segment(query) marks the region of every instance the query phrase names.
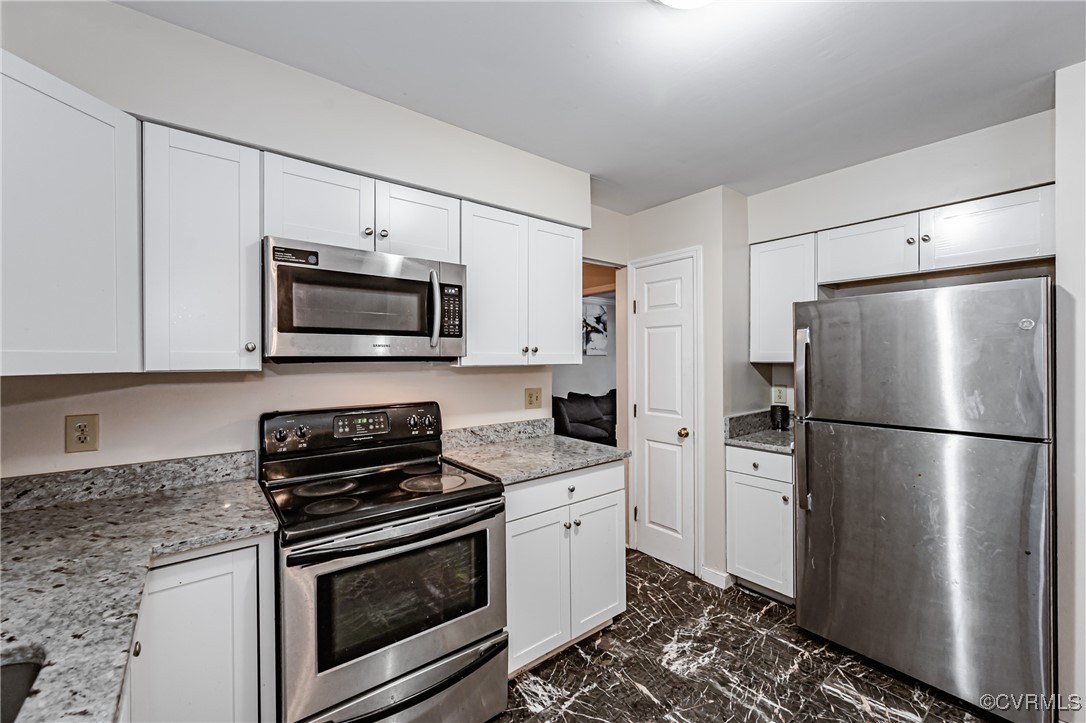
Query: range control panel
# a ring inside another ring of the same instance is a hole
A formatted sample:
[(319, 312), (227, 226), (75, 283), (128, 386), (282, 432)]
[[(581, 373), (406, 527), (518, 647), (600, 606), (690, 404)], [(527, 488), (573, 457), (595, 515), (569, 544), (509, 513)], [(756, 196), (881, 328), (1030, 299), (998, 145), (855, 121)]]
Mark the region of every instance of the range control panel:
[(441, 433), (440, 409), (436, 401), (375, 407), (367, 407), (268, 413), (261, 416), (262, 447), (265, 454), (271, 454), (351, 448), (379, 447), (391, 442), (438, 438)]
[(440, 336), (445, 337), (452, 337), (459, 338), (463, 336), (462, 314), (463, 310), (462, 294), (463, 287), (450, 284), (441, 284), (441, 296), (442, 300), (441, 317), (441, 325)]

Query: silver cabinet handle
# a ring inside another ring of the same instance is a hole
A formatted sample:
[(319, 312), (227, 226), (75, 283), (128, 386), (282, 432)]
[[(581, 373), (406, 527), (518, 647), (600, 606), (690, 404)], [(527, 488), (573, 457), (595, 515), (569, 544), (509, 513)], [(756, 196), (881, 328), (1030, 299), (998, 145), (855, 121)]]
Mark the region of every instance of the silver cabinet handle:
[(372, 236), (374, 232), (374, 230), (372, 227), (368, 227), (364, 229), (363, 234), (366, 236)]
[(752, 465), (752, 466), (754, 470), (758, 470), (760, 466), (761, 465), (757, 462), (753, 462)]
[(782, 496), (782, 498), (783, 504), (787, 505), (789, 501), (789, 497), (785, 495), (786, 496)]
[(533, 346), (531, 350), (532, 353), (534, 354), (538, 353), (539, 349), (539, 347), (535, 346)]
[(925, 234), (921, 236), (921, 241), (925, 243), (929, 243), (931, 240), (931, 236), (927, 234)]
[(581, 520), (577, 519), (575, 519), (573, 523), (574, 525), (578, 527), (582, 525)]
[(909, 245), (915, 245), (916, 241), (916, 239), (912, 237), (910, 237), (906, 239), (906, 244)]
[(568, 530), (569, 529), (571, 528), (571, 524), (569, 522), (565, 522), (564, 524), (563, 522), (563, 527)]
[(142, 649), (140, 641), (136, 641), (133, 651), (133, 657), (139, 657), (141, 653)]
[(523, 354), (527, 354), (529, 351), (529, 347), (525, 346), (521, 350)]
[(567, 489), (571, 493), (575, 492), (576, 487), (574, 486), (576, 485), (569, 485)]
[(249, 342), (245, 344), (245, 350), (249, 352), (254, 352), (256, 349), (256, 344), (252, 342)]
[(379, 233), (380, 237), (384, 238), (388, 237), (389, 233), (387, 229), (382, 229)]

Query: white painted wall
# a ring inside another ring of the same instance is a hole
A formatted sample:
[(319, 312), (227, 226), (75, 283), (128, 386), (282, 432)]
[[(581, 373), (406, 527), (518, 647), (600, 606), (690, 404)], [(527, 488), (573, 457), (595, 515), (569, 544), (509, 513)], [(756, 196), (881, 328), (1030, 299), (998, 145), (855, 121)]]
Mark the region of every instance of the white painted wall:
[(249, 144), (577, 226), (591, 225), (589, 174), (556, 163), (121, 6), (99, 0), (81, 2), (2, 2), (2, 47), (114, 106), (135, 114)]
[(839, 170), (749, 197), (749, 241), (753, 243), (865, 221), (1054, 181), (1054, 134), (1055, 110), (1045, 112)]
[(562, 365), (553, 367), (552, 384), (552, 396), (566, 397), (570, 391), (595, 395), (603, 395), (612, 389), (617, 389), (617, 352), (615, 323), (616, 319), (616, 304), (609, 301), (605, 302), (595, 301), (590, 297), (585, 297), (584, 304), (599, 304), (605, 307), (608, 319), (607, 356), (582, 356), (582, 363), (578, 365)]
[[(258, 416), (263, 412), (280, 410), (435, 400), (441, 405), (445, 427), (451, 428), (551, 416), (551, 368), (461, 369), (434, 363), (359, 362), (311, 365), (265, 365), (263, 374), (211, 373), (164, 373), (23, 377), (6, 377), (0, 383), (0, 475), (10, 476), (256, 449)], [(63, 453), (63, 419), (66, 414), (100, 414), (100, 451), (70, 454)], [(541, 386), (544, 403), (541, 410), (523, 410), (523, 388)]]
[[(1086, 205), (1086, 64), (1082, 63), (1056, 72), (1055, 167), (1056, 193), (1056, 240), (1057, 404), (1057, 532), (1059, 665), (1061, 689), (1064, 695), (1077, 694), (1086, 698)], [(1061, 714), (1061, 720), (1086, 722), (1086, 711)]]
[(630, 226), (630, 217), (598, 206), (592, 206), (592, 227), (583, 233), (583, 254), (586, 259), (624, 266), (629, 258)]

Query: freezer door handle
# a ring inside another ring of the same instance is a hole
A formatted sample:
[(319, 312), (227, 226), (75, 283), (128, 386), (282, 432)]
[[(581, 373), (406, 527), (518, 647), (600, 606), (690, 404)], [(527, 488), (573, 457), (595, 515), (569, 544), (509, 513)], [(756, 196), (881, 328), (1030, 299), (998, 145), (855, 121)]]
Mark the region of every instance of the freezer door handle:
[[(797, 419), (794, 432), (794, 462), (795, 492), (798, 508), (802, 510), (810, 510), (810, 500), (808, 488), (806, 457), (806, 432), (807, 422)], [(798, 387), (797, 389), (797, 401), (798, 399)]]
[(795, 379), (795, 415), (797, 420), (805, 419), (807, 415), (806, 370), (807, 351), (810, 346), (810, 328), (797, 328), (795, 332), (795, 355), (794, 359)]

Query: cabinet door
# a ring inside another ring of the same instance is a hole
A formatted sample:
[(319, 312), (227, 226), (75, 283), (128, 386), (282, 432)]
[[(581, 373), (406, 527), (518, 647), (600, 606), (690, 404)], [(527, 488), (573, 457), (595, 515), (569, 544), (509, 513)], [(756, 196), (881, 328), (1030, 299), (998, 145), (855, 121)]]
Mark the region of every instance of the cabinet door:
[(460, 365), (471, 366), (500, 365), (522, 365), (526, 363), (528, 352), (528, 217), (471, 203), (465, 201), (462, 205), (462, 259), (467, 268), (465, 303), (465, 332), (467, 336), (467, 355), (460, 360)]
[(148, 575), (136, 627), (135, 641), (129, 663), (132, 720), (144, 722), (163, 721), (255, 721), (258, 716), (258, 669), (256, 547), (250, 547), (151, 570)]
[(750, 246), (750, 362), (793, 362), (794, 353), (793, 332), (793, 303), (816, 299), (815, 267), (815, 234), (798, 236)]
[(818, 284), (912, 273), (919, 271), (918, 214), (912, 213), (900, 216), (819, 232), (817, 236), (817, 280)]
[(920, 212), (920, 269), (927, 270), (978, 265), (998, 262), (1049, 256), (1055, 254), (1054, 213), (1054, 186), (1046, 186), (942, 207)]
[(260, 370), (260, 309), (259, 154), (256, 150), (152, 124), (144, 124), (144, 314), (145, 366), (147, 370)]
[(506, 524), (507, 596), (507, 608), (509, 643), (509, 672), (516, 670), (568, 642), (571, 638), (570, 615), (570, 535), (569, 508), (564, 506), (559, 508), (520, 519)]
[(4, 51), (2, 55), (2, 230), (0, 240), (3, 336), (0, 363), (5, 375), (140, 371), (141, 363), (139, 211), (139, 121)]
[(569, 515), (573, 531), (570, 547), (570, 590), (571, 636), (575, 638), (623, 612), (626, 607), (625, 572), (625, 517), (624, 492), (618, 491), (571, 505)]
[(263, 156), (264, 206), (264, 235), (322, 243), (353, 249), (374, 250), (374, 179), (351, 173), (266, 152)]
[(768, 479), (735, 472), (726, 472), (727, 510), (727, 571), (732, 574), (790, 597), (794, 597), (794, 550), (793, 491), (792, 485)]
[(582, 360), (582, 234), (580, 230), (536, 219), (529, 219), (528, 266), (528, 318), (529, 364), (580, 364)]
[(399, 255), (445, 262), (461, 263), (460, 224), (461, 201), (457, 199), (377, 180), (375, 193), (376, 203), (376, 250)]

